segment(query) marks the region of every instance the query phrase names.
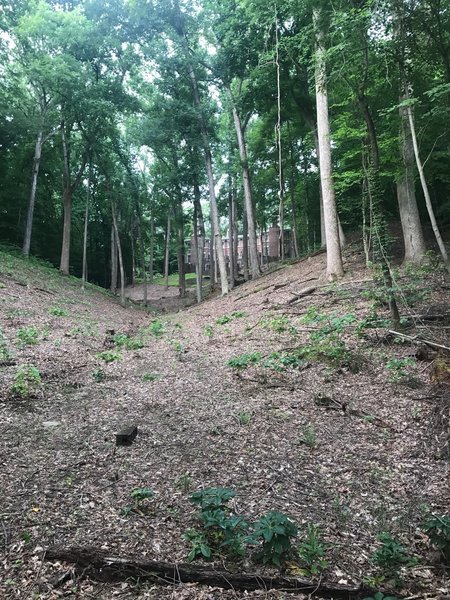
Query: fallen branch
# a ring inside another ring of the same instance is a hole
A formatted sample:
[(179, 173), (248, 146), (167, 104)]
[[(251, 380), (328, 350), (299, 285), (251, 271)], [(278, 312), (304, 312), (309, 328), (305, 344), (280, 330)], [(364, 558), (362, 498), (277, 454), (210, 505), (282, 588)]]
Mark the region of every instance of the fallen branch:
[(298, 291), (298, 292), (289, 291), (289, 293), (293, 294), (294, 298), (290, 299), (286, 304), (291, 304), (304, 297), (313, 293), (317, 288), (317, 286), (310, 286)]
[(254, 591), (259, 590), (278, 589), (308, 593), (314, 593), (324, 597), (349, 599), (358, 597), (363, 590), (360, 585), (345, 585), (336, 583), (316, 582), (301, 578), (278, 576), (267, 576), (256, 574), (235, 573), (221, 568), (188, 564), (164, 563), (136, 557), (128, 557), (112, 556), (105, 552), (94, 548), (85, 548), (81, 547), (65, 548), (52, 547), (47, 550), (45, 556), (46, 560), (55, 560), (75, 564), (75, 570), (96, 580), (104, 582), (125, 581), (130, 578), (150, 581), (155, 584), (170, 585), (192, 582), (229, 589)]
[(388, 333), (394, 336), (399, 337), (412, 343), (423, 344), (427, 345), (433, 348), (440, 349), (450, 352), (450, 347), (445, 346), (419, 337), (420, 336), (412, 336), (392, 330), (388, 330)]

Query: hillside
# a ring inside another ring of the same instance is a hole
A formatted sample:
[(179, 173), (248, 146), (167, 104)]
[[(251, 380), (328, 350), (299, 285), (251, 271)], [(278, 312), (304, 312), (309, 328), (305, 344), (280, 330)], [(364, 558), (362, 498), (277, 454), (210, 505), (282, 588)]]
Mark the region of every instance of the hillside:
[[(268, 511), (280, 511), (296, 522), (303, 536), (308, 524), (319, 525), (327, 546), (324, 580), (358, 585), (362, 580), (380, 589), (390, 588), (389, 577), (383, 581), (372, 559), (379, 532), (390, 532), (418, 561), (401, 572), (398, 597), (448, 599), (450, 587), (435, 550), (421, 528), (429, 512), (445, 515), (450, 504), (449, 473), (449, 365), (448, 352), (390, 335), (382, 291), (363, 267), (361, 251), (355, 244), (346, 252), (346, 277), (332, 286), (323, 279), (325, 255), (319, 254), (291, 264), (235, 289), (229, 296), (213, 299), (175, 314), (159, 315), (132, 307), (123, 310), (114, 297), (91, 285), (83, 292), (77, 279), (61, 276), (48, 266), (0, 252), (0, 415), (1, 547), (4, 576), (0, 580), (1, 598), (234, 598), (308, 598), (306, 594), (262, 591), (243, 593), (190, 585), (174, 587), (100, 583), (78, 575), (62, 562), (42, 560), (47, 547), (91, 546), (115, 555), (136, 555), (170, 563), (184, 562), (190, 549), (182, 534), (196, 525), (196, 509), (189, 500), (190, 493), (208, 487), (226, 487), (235, 490), (234, 511), (254, 521)], [(435, 267), (397, 275), (402, 288), (400, 307), (408, 336), (419, 336), (441, 346), (450, 346), (449, 280)], [(253, 565), (247, 556), (236, 565), (222, 558), (212, 564), (244, 572), (277, 573), (272, 568)], [(138, 426), (138, 434), (131, 446), (115, 446), (115, 434), (126, 425)], [(132, 499), (133, 490), (148, 488), (155, 493), (150, 499)]]

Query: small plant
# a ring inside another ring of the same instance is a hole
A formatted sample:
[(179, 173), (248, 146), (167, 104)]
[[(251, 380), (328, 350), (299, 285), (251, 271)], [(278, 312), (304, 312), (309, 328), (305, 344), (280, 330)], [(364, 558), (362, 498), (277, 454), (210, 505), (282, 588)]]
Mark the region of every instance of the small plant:
[(189, 492), (192, 487), (193, 482), (193, 478), (191, 477), (189, 473), (185, 473), (179, 477), (176, 481), (176, 486), (182, 489), (185, 493)]
[(230, 322), (235, 319), (242, 318), (246, 316), (247, 316), (245, 312), (241, 311), (234, 311), (229, 315), (223, 315), (220, 317), (216, 319), (216, 324), (223, 325), (224, 325)]
[(320, 528), (314, 524), (309, 524), (307, 528), (306, 538), (298, 545), (298, 555), (300, 560), (306, 571), (305, 575), (310, 576), (318, 576), (328, 567), (328, 563), (325, 558), (328, 545), (321, 540)]
[(414, 359), (408, 357), (406, 358), (402, 358), (400, 359), (394, 358), (390, 360), (386, 363), (386, 367), (389, 371), (389, 380), (394, 383), (402, 382), (407, 379), (410, 375), (407, 368), (416, 365), (416, 363)]
[(154, 381), (158, 379), (158, 375), (156, 374), (151, 373), (147, 373), (142, 376), (143, 381), (150, 382)]
[(130, 350), (136, 350), (140, 349), (144, 347), (144, 343), (142, 339), (130, 337), (125, 334), (119, 333), (113, 336), (113, 340), (117, 347), (123, 347)]
[(367, 597), (366, 597), (362, 600), (399, 600), (396, 596), (388, 595), (384, 595), (384, 593), (380, 592), (376, 592), (373, 596)]
[(166, 329), (166, 324), (162, 321), (158, 319), (154, 319), (146, 329), (145, 331), (151, 334), (156, 337), (161, 337), (165, 331)]
[(110, 363), (121, 359), (121, 354), (117, 352), (113, 351), (103, 351), (105, 352), (98, 353), (97, 352), (96, 357), (102, 360), (107, 363)]
[(92, 373), (93, 378), (95, 382), (99, 383), (103, 382), (106, 378), (106, 373), (100, 368), (96, 368)]
[(35, 345), (39, 343), (40, 339), (40, 334), (38, 329), (34, 326), (25, 327), (19, 328), (17, 334), (17, 338), (18, 344), (22, 346), (29, 345)]
[(303, 427), (302, 435), (299, 440), (300, 443), (306, 445), (310, 447), (314, 447), (316, 446), (318, 442), (316, 433), (314, 429), (311, 425), (310, 425)]
[(281, 568), (281, 563), (291, 549), (291, 538), (295, 537), (298, 531), (297, 527), (285, 514), (274, 511), (270, 511), (264, 516), (259, 519), (255, 525), (254, 531), (248, 539), (252, 543), (256, 543), (262, 542), (261, 548), (256, 557), (265, 564), (272, 564)]
[(209, 546), (205, 534), (194, 529), (187, 529), (183, 535), (183, 539), (191, 544), (191, 549), (187, 557), (187, 561), (191, 562), (200, 557), (208, 560), (212, 558), (212, 550)]
[(235, 369), (240, 370), (245, 369), (251, 365), (257, 364), (262, 358), (262, 354), (258, 352), (248, 354), (244, 354), (228, 360), (227, 365)]
[(0, 330), (0, 362), (7, 362), (12, 360), (13, 356), (8, 347), (7, 342), (5, 338), (1, 329)]
[(432, 515), (425, 524), (423, 529), (429, 537), (433, 545), (437, 547), (440, 551), (446, 564), (450, 564), (450, 515), (440, 516)]
[(208, 324), (203, 328), (203, 330), (205, 335), (210, 339), (214, 336), (214, 329), (212, 325)]
[(229, 323), (232, 319), (232, 317), (228, 315), (224, 315), (216, 319), (216, 324), (221, 325), (223, 325)]
[(14, 382), (11, 388), (12, 393), (21, 397), (24, 398), (31, 396), (39, 389), (42, 381), (39, 369), (33, 365), (20, 365), (14, 377)]
[(383, 532), (378, 535), (378, 540), (381, 544), (374, 554), (372, 558), (373, 563), (384, 573), (398, 584), (399, 580), (398, 573), (401, 567), (413, 566), (417, 563), (417, 559), (409, 555), (405, 547), (402, 545), (387, 532)]
[(171, 339), (170, 344), (176, 353), (180, 356), (186, 352), (185, 348), (181, 342), (177, 340), (172, 340)]
[(264, 320), (261, 324), (262, 328), (268, 329), (277, 333), (281, 333), (288, 332), (293, 335), (297, 334), (297, 329), (292, 325), (288, 317), (284, 316), (275, 317)]
[(145, 487), (141, 488), (136, 488), (131, 491), (131, 496), (137, 505), (138, 504), (139, 504), (143, 502), (143, 501), (154, 497), (154, 492), (151, 488)]
[[(235, 492), (227, 488), (208, 488), (191, 494), (190, 500), (200, 508), (198, 518), (203, 530), (199, 532), (191, 529), (186, 532), (185, 539), (191, 542), (193, 547), (188, 557), (190, 561), (199, 556), (209, 558), (215, 550), (234, 556), (242, 556), (245, 551), (245, 535), (248, 529), (248, 523), (242, 518), (234, 514), (228, 507), (228, 502), (235, 496)], [(209, 556), (205, 555), (205, 550), (207, 554), (211, 551)]]
[(252, 418), (252, 417), (251, 413), (247, 412), (240, 412), (238, 415), (238, 420), (241, 425), (248, 425), (250, 422)]
[(54, 306), (49, 308), (48, 313), (51, 315), (59, 317), (65, 317), (69, 315), (69, 312), (65, 309), (58, 306)]

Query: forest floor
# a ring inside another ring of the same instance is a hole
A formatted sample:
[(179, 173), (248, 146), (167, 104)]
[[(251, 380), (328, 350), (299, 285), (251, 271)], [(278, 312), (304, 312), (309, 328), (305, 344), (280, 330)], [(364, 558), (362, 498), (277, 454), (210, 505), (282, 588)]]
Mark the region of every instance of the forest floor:
[[(427, 513), (446, 514), (450, 505), (448, 411), (450, 395), (448, 355), (388, 334), (387, 310), (377, 302), (380, 293), (356, 243), (346, 251), (344, 279), (332, 285), (326, 283), (324, 253), (292, 263), (235, 289), (229, 296), (215, 298), (173, 314), (157, 315), (133, 306), (124, 310), (113, 297), (91, 286), (82, 292), (77, 279), (60, 277), (57, 271), (0, 251), (0, 550), (1, 556), (0, 597), (5, 599), (44, 598), (150, 598), (155, 599), (308, 598), (306, 594), (269, 591), (243, 592), (190, 584), (168, 587), (132, 582), (100, 583), (73, 572), (70, 565), (44, 559), (47, 547), (96, 547), (114, 555), (135, 555), (173, 564), (185, 562), (190, 548), (182, 533), (196, 525), (196, 509), (189, 500), (190, 493), (206, 487), (229, 487), (237, 493), (232, 503), (235, 512), (253, 521), (270, 510), (282, 511), (298, 524), (301, 538), (308, 524), (318, 524), (327, 546), (327, 566), (322, 577), (330, 582), (359, 583), (364, 579), (385, 588), (372, 558), (380, 532), (390, 532), (418, 559), (416, 564), (402, 570), (397, 596), (428, 600), (450, 598), (450, 583), (422, 527)], [(449, 347), (449, 279), (442, 271), (426, 269), (398, 275), (402, 288), (400, 311), (410, 325), (402, 331)], [(243, 572), (277, 573), (246, 558), (234, 563), (223, 558), (212, 564)], [(124, 425), (136, 424), (139, 432), (131, 446), (115, 446), (115, 435)], [(154, 497), (136, 504), (130, 492), (141, 487), (153, 489)], [(42, 379), (29, 373), (17, 374), (22, 365), (36, 366)], [(57, 577), (69, 574), (55, 586)]]

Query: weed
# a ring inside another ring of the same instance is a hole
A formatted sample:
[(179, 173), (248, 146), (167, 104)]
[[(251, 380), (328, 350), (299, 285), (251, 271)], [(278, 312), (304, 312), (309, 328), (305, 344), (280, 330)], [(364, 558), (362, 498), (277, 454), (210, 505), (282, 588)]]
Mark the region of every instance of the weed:
[(312, 448), (313, 447), (317, 446), (318, 441), (316, 433), (314, 429), (311, 425), (307, 425), (309, 426), (304, 427), (302, 432), (302, 436), (300, 437), (299, 442), (308, 446)]
[(151, 488), (145, 487), (141, 488), (136, 488), (131, 491), (131, 496), (136, 503), (137, 504), (139, 504), (145, 500), (150, 499), (154, 497), (154, 492)]
[(99, 383), (103, 382), (106, 378), (106, 374), (101, 368), (97, 368), (92, 372), (92, 376), (95, 382)]
[(240, 412), (238, 415), (238, 420), (241, 425), (248, 425), (250, 422), (252, 418), (252, 417), (251, 413), (247, 412)]
[(399, 600), (396, 596), (388, 595), (383, 595), (385, 594), (381, 592), (377, 592), (372, 596), (363, 598), (363, 600)]
[(58, 306), (53, 306), (48, 309), (48, 313), (51, 315), (59, 317), (67, 317), (70, 313), (65, 309)]
[(398, 574), (401, 567), (413, 566), (417, 563), (417, 559), (409, 555), (405, 547), (402, 545), (387, 532), (383, 532), (378, 535), (378, 540), (381, 544), (374, 554), (372, 558), (373, 563), (379, 568), (381, 572), (385, 574), (396, 582), (400, 581)]
[(214, 335), (214, 330), (212, 325), (208, 324), (203, 328), (204, 333), (207, 337), (211, 339)]
[(105, 352), (98, 353), (97, 352), (96, 357), (102, 360), (107, 363), (110, 363), (121, 359), (121, 354), (114, 351), (103, 351)]
[(171, 346), (178, 355), (180, 356), (186, 352), (185, 348), (181, 342), (177, 340), (170, 340), (170, 344)]
[(159, 319), (154, 319), (150, 324), (145, 330), (146, 332), (151, 334), (156, 337), (161, 337), (166, 330), (166, 323), (162, 321)]
[(238, 370), (245, 369), (251, 365), (257, 364), (262, 358), (262, 354), (258, 352), (252, 352), (254, 353), (244, 354), (228, 360), (227, 365), (233, 368)]
[(220, 317), (216, 319), (216, 324), (223, 325), (224, 325), (232, 321), (232, 320), (244, 317), (248, 315), (245, 312), (241, 311), (235, 311), (228, 315), (223, 315)]
[(7, 341), (3, 334), (2, 330), (0, 328), (0, 362), (7, 362), (11, 360), (12, 360), (13, 356), (8, 347)]
[(31, 543), (32, 539), (32, 534), (28, 531), (23, 531), (21, 534), (21, 538), (23, 541), (25, 545), (27, 545)]
[(450, 515), (440, 516), (432, 515), (425, 524), (423, 529), (426, 532), (434, 546), (436, 546), (440, 551), (446, 564), (450, 564)]
[(299, 356), (299, 352), (294, 351), (292, 352), (274, 352), (264, 361), (263, 366), (266, 368), (279, 372), (285, 371), (288, 368), (296, 368), (304, 364), (304, 360)]
[(242, 556), (245, 551), (244, 541), (249, 525), (244, 519), (234, 514), (228, 507), (228, 502), (235, 496), (235, 492), (227, 488), (208, 488), (191, 494), (190, 500), (199, 507), (200, 511), (197, 516), (203, 531), (189, 530), (185, 533), (185, 539), (193, 544), (188, 559), (192, 560), (198, 556), (211, 558), (213, 550), (221, 551), (233, 556)]
[(288, 317), (282, 314), (282, 316), (266, 319), (261, 322), (261, 326), (266, 329), (268, 329), (277, 333), (281, 333), (288, 332), (293, 335), (297, 334), (297, 329), (292, 325)]
[(37, 345), (40, 340), (40, 334), (38, 329), (34, 326), (29, 326), (27, 327), (23, 327), (18, 329), (17, 336), (17, 340), (18, 344), (22, 346), (29, 345)]
[(14, 378), (14, 382), (11, 388), (12, 393), (23, 398), (29, 397), (36, 393), (40, 386), (42, 381), (39, 369), (33, 365), (20, 365), (17, 370)]
[(256, 557), (265, 564), (273, 564), (281, 568), (281, 563), (291, 549), (291, 539), (297, 535), (297, 527), (285, 514), (274, 511), (270, 511), (264, 516), (259, 519), (255, 525), (253, 533), (248, 537), (248, 541), (253, 544), (261, 542), (261, 548)]
[(389, 381), (392, 383), (403, 383), (407, 381), (411, 376), (410, 372), (408, 371), (408, 367), (416, 366), (416, 361), (409, 357), (405, 358), (400, 359), (394, 358), (390, 360), (386, 363), (386, 367), (389, 372)]
[(298, 555), (300, 560), (306, 571), (306, 576), (318, 576), (328, 567), (328, 563), (325, 558), (326, 552), (328, 545), (322, 541), (321, 537), (320, 528), (314, 524), (309, 524), (307, 528), (306, 537), (300, 544), (298, 547)]
[(144, 347), (144, 343), (143, 339), (130, 337), (125, 334), (119, 333), (114, 335), (113, 339), (116, 346), (124, 348), (131, 350), (136, 350), (140, 349)]
[(175, 482), (176, 486), (180, 488), (186, 493), (192, 488), (193, 480), (189, 473), (185, 473), (179, 477)]
[(158, 379), (158, 375), (150, 373), (147, 373), (142, 376), (143, 381), (150, 382), (154, 381)]

